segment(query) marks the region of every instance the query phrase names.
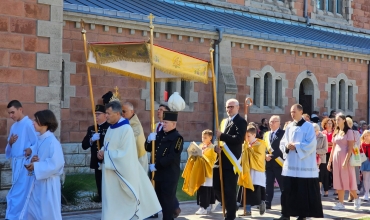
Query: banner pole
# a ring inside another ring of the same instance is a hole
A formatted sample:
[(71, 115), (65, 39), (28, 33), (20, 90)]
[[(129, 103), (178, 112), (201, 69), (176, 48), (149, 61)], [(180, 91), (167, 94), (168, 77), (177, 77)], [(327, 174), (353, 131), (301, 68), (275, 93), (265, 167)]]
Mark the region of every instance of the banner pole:
[[(81, 23), (82, 30), (81, 31), (83, 37), (84, 45), (84, 49), (86, 61), (87, 74), (89, 89), (90, 99), (92, 112), (94, 123), (94, 129), (97, 134), (98, 132), (98, 130), (97, 123), (94, 110), (95, 108), (94, 98), (93, 94), (91, 78), (90, 68), (87, 63), (88, 59), (88, 53), (86, 37), (86, 31), (84, 28), (84, 22), (81, 18), (80, 24)], [(97, 140), (97, 147), (98, 151), (101, 149), (99, 140), (98, 142)]]
[[(212, 73), (213, 97), (215, 115), (215, 119), (216, 127), (219, 126), (218, 110), (217, 105), (218, 107), (217, 100), (217, 96), (216, 85), (215, 81), (216, 81), (215, 77), (214, 68), (213, 57), (213, 53), (214, 49), (212, 47), (210, 50), (211, 69)], [(225, 217), (225, 205), (226, 207), (224, 196), (224, 186), (223, 179), (222, 166), (221, 151), (218, 155), (219, 163), (219, 173), (220, 177), (221, 189), (222, 205), (223, 217)], [(218, 138), (217, 143), (217, 144), (220, 148), (220, 141)]]

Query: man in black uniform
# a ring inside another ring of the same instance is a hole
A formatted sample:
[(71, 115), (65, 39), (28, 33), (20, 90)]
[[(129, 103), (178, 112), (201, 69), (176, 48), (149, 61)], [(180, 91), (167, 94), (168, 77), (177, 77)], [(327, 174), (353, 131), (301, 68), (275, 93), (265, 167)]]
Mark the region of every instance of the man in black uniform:
[(280, 117), (277, 115), (273, 115), (269, 121), (270, 131), (265, 133), (264, 141), (268, 144), (266, 151), (266, 209), (271, 209), (271, 204), (274, 194), (274, 183), (276, 178), (279, 185), (281, 192), (283, 189), (283, 179), (281, 174), (282, 172), (282, 166), (284, 161), (283, 158), (283, 154), (280, 148), (280, 141), (284, 135), (285, 131), (280, 128)]
[[(155, 179), (155, 190), (159, 201), (162, 207), (163, 220), (174, 220), (174, 201), (176, 197), (176, 193), (177, 185), (180, 174), (180, 169), (181, 153), (183, 149), (183, 138), (176, 129), (177, 118), (178, 112), (167, 111), (163, 113), (163, 127), (162, 131), (158, 132), (157, 136), (162, 136), (155, 149), (155, 163), (149, 166), (151, 172), (155, 172), (154, 181)], [(156, 140), (156, 134), (151, 132), (144, 146), (149, 153), (152, 149), (152, 144), (151, 142)]]
[(102, 171), (98, 169), (102, 161), (97, 159), (97, 153), (98, 152), (97, 145), (97, 141), (99, 141), (100, 145), (100, 147), (102, 147), (104, 143), (104, 138), (108, 128), (109, 128), (109, 123), (106, 122), (105, 109), (106, 108), (102, 105), (96, 105), (95, 109), (95, 113), (96, 121), (98, 125), (98, 131), (96, 134), (95, 130), (94, 125), (88, 127), (86, 136), (84, 138), (82, 142), (82, 147), (85, 151), (86, 150), (91, 147), (91, 155), (90, 168), (95, 170), (95, 176), (96, 184), (98, 192), (98, 200), (100, 203), (101, 199), (101, 189), (102, 175)]
[[(238, 159), (241, 157), (242, 149), (243, 144), (247, 126), (247, 121), (238, 114), (239, 108), (239, 102), (235, 99), (229, 99), (226, 103), (226, 110), (228, 117), (225, 127), (222, 131), (218, 130), (217, 133), (217, 138), (225, 144), (230, 150), (233, 155)], [(236, 190), (238, 175), (234, 172), (232, 163), (229, 160), (224, 152), (218, 146), (214, 149), (217, 153), (221, 153), (222, 163), (223, 180), (224, 186), (224, 194), (225, 204), (226, 212), (225, 220), (234, 220), (236, 217), (237, 206), (236, 201), (237, 195)], [(220, 178), (219, 171), (219, 161), (218, 158), (213, 169), (213, 186), (216, 198), (219, 202), (222, 199)]]

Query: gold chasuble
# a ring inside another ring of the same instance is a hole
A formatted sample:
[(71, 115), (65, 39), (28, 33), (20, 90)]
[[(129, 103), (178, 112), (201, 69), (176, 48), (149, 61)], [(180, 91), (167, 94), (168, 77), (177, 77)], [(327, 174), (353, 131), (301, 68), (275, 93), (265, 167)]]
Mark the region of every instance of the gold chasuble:
[(162, 210), (153, 187), (146, 173), (139, 163), (138, 158), (135, 138), (133, 130), (129, 124), (128, 120), (121, 118), (119, 122), (109, 127), (104, 140), (104, 147), (100, 150), (104, 150), (104, 160), (102, 168), (102, 220), (119, 220), (144, 219)]
[(239, 174), (238, 185), (239, 185), (252, 190), (254, 192), (254, 188), (250, 173), (250, 170), (253, 169), (257, 171), (264, 172), (265, 172), (265, 153), (267, 145), (266, 142), (260, 139), (256, 139), (256, 141), (252, 144), (251, 148), (248, 142), (245, 142), (243, 148), (242, 157), (241, 155), (242, 161), (242, 171), (240, 175)]
[[(206, 178), (212, 178), (213, 174), (213, 167), (216, 161), (217, 154), (214, 150), (214, 145), (210, 144), (203, 152), (203, 156), (190, 156), (185, 166), (182, 176), (184, 179), (184, 183), (182, 189), (185, 193), (191, 196), (198, 190), (201, 185), (205, 183)], [(198, 146), (201, 148), (204, 146), (203, 143)]]
[(143, 129), (141, 123), (136, 114), (134, 114), (132, 118), (129, 121), (134, 133), (136, 141), (136, 145), (138, 156), (138, 158), (140, 158), (144, 155), (146, 154), (144, 144), (146, 140)]

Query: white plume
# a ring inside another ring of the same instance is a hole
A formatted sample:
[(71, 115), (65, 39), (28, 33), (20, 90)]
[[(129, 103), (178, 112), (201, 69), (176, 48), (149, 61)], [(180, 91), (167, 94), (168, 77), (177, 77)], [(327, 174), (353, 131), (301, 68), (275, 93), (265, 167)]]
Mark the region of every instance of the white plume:
[(186, 107), (184, 99), (180, 96), (178, 92), (175, 92), (169, 97), (168, 102), (168, 106), (171, 110), (172, 111), (182, 111)]

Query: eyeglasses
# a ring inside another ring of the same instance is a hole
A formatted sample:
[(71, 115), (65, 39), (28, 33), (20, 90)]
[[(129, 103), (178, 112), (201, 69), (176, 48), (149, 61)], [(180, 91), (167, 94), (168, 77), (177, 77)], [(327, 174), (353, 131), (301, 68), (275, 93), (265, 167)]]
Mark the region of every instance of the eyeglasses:
[(226, 106), (226, 109), (232, 109), (236, 106)]

